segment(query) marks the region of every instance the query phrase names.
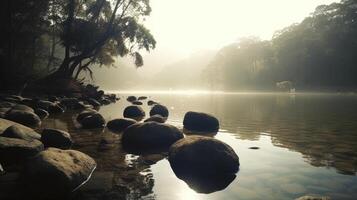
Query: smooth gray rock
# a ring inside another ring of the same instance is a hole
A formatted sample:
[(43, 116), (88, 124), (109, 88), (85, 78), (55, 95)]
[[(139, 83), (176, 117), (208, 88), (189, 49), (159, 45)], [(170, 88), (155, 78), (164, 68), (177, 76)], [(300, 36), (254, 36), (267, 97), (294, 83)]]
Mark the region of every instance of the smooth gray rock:
[(104, 127), (106, 122), (104, 118), (101, 114), (97, 113), (96, 113), (94, 114), (93, 114), (83, 118), (80, 122), (83, 128), (89, 129), (92, 128), (102, 128)]
[(209, 114), (205, 113), (189, 111), (185, 114), (183, 124), (185, 129), (192, 131), (203, 132), (217, 132), (219, 129), (219, 122), (217, 118)]
[(129, 152), (140, 153), (147, 151), (151, 152), (162, 151), (168, 150), (169, 147), (179, 139), (183, 138), (183, 135), (181, 131), (175, 127), (171, 125), (154, 122), (146, 122), (144, 123), (137, 123), (127, 128), (124, 132), (122, 136), (122, 142), (124, 149)]
[(133, 101), (132, 104), (135, 105), (142, 105), (144, 104), (140, 101)]
[(44, 129), (42, 132), (41, 136), (41, 140), (45, 147), (54, 147), (62, 149), (67, 149), (71, 148), (73, 142), (69, 133), (61, 130), (55, 129)]
[(23, 125), (10, 120), (2, 119), (0, 117), (0, 137), (2, 132), (3, 133), (8, 127), (15, 125), (17, 128), (21, 129), (21, 131), (25, 133), (31, 137), (35, 139), (41, 140), (40, 139), (41, 136), (35, 131), (33, 129)]
[(119, 118), (121, 119), (116, 119), (112, 120), (107, 123), (107, 128), (112, 131), (115, 132), (121, 132), (123, 131), (130, 126), (136, 123), (137, 123), (137, 121), (133, 119), (127, 118)]
[(84, 118), (94, 114), (99, 113), (95, 110), (91, 109), (87, 109), (83, 111), (76, 117), (76, 119), (80, 124), (81, 122)]
[(28, 141), (20, 139), (4, 137), (0, 137), (0, 162), (7, 163), (20, 163), (26, 159), (35, 155), (44, 149), (43, 145), (40, 141), (36, 140)]
[(150, 117), (143, 121), (146, 122), (152, 122), (165, 123), (166, 119), (167, 118), (165, 118), (160, 115), (154, 115)]
[(72, 191), (76, 190), (88, 181), (96, 167), (96, 163), (93, 158), (81, 152), (73, 150), (63, 150), (55, 148), (48, 148), (48, 149), (38, 154), (27, 162), (26, 170), (24, 175), (29, 194), (32, 198), (36, 197), (40, 199), (63, 199), (69, 197)]
[(19, 110), (15, 110), (11, 109), (5, 115), (5, 119), (7, 119), (12, 121), (17, 122), (26, 126), (38, 126), (41, 124), (41, 120), (38, 115), (37, 115), (33, 112)]
[(138, 121), (139, 121), (143, 118), (145, 117), (145, 112), (140, 106), (134, 105), (133, 105), (126, 107), (124, 110), (123, 115), (125, 118), (129, 118), (134, 119)]
[(220, 174), (224, 175), (231, 174), (235, 174), (239, 169), (239, 158), (232, 148), (228, 145), (218, 140), (209, 137), (199, 136), (189, 136), (178, 141), (170, 147), (169, 156), (169, 160), (170, 164), (174, 171), (176, 175), (180, 176), (188, 174), (195, 175), (201, 174), (205, 175)]
[(21, 104), (18, 104), (14, 105), (11, 109), (11, 110), (22, 111), (30, 112), (34, 112), (34, 109), (26, 105)]
[(138, 99), (134, 96), (128, 96), (127, 99), (127, 101), (132, 102), (137, 100)]
[(5, 137), (21, 139), (29, 141), (34, 140), (39, 140), (41, 137), (41, 135), (37, 133), (33, 130), (29, 128), (22, 128), (24, 127), (17, 125), (19, 124), (15, 124), (11, 126), (4, 130), (0, 136)]
[(160, 105), (161, 104), (157, 104), (155, 105), (154, 105), (150, 111), (150, 116), (157, 115), (161, 115), (163, 117), (167, 118), (169, 116), (169, 112), (166, 106)]

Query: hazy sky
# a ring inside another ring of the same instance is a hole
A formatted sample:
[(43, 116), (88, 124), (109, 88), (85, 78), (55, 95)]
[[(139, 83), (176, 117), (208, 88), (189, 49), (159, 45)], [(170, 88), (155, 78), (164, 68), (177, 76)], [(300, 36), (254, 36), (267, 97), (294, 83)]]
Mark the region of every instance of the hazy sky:
[(181, 53), (190, 53), (202, 49), (210, 48), (213, 49), (219, 48), (226, 44), (236, 40), (238, 37), (253, 35), (258, 36), (263, 39), (270, 39), (274, 31), (278, 30), (295, 22), (299, 22), (313, 11), (317, 5), (328, 4), (335, 0), (151, 0), (152, 12), (151, 16), (147, 19), (147, 25), (154, 35), (158, 43), (158, 50), (165, 49), (175, 50)]
[(161, 67), (185, 57), (192, 53), (207, 49), (218, 49), (226, 45), (235, 41), (240, 37), (249, 36), (257, 36), (263, 39), (270, 39), (274, 32), (296, 22), (300, 22), (312, 12), (319, 5), (335, 2), (338, 0), (150, 0), (152, 8), (151, 16), (146, 19), (146, 26), (151, 30), (157, 41), (157, 48), (149, 54), (143, 52), (145, 67), (139, 70), (143, 74), (151, 74), (160, 71)]

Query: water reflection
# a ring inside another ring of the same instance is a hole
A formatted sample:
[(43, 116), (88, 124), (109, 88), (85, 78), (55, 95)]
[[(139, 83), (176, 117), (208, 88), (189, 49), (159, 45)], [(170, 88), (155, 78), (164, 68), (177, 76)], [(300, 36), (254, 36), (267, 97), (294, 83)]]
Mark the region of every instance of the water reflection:
[(218, 175), (213, 174), (209, 176), (205, 175), (206, 176), (193, 174), (188, 174), (180, 175), (176, 173), (177, 177), (186, 182), (190, 188), (194, 190), (199, 193), (202, 193), (207, 194), (222, 190), (226, 188), (236, 177), (236, 175), (234, 174), (216, 174)]
[[(355, 176), (341, 176), (345, 175), (356, 175), (357, 169), (357, 96), (329, 95), (264, 95), (256, 94), (254, 95), (152, 95), (160, 102), (170, 108), (170, 115), (167, 123), (182, 127), (183, 117), (186, 111), (203, 111), (215, 115), (221, 122), (221, 129), (219, 133), (211, 136), (224, 141), (234, 148), (240, 158), (242, 165), (238, 178), (220, 182), (216, 180), (212, 182), (205, 180), (202, 186), (202, 181), (191, 177), (180, 177), (183, 181), (179, 180), (172, 171), (164, 154), (153, 154), (137, 156), (125, 153), (121, 147), (120, 140), (121, 134), (114, 134), (106, 129), (94, 130), (81, 130), (76, 126), (74, 113), (66, 113), (58, 119), (50, 118), (44, 121), (44, 126), (63, 129), (71, 133), (75, 142), (74, 148), (89, 154), (97, 161), (98, 167), (91, 181), (78, 194), (77, 199), (137, 199), (141, 198), (154, 199), (291, 199), (310, 193), (316, 193), (336, 199), (352, 199), (357, 190), (357, 180)], [(99, 111), (107, 120), (122, 117), (122, 111), (129, 103), (121, 100), (116, 104), (102, 107)], [(147, 114), (151, 108), (144, 103), (144, 109)], [(256, 146), (260, 149), (254, 150), (248, 148)], [(212, 191), (217, 191), (208, 195), (199, 193), (208, 193)]]

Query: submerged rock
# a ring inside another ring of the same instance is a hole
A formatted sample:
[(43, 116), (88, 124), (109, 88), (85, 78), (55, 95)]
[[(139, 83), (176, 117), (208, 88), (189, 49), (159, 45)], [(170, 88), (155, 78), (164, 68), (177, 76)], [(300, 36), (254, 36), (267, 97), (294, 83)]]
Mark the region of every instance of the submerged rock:
[(69, 149), (72, 145), (73, 142), (72, 141), (70, 134), (64, 131), (56, 129), (44, 129), (42, 132), (41, 136), (41, 140), (45, 147), (54, 147), (62, 149)]
[(152, 122), (165, 123), (166, 119), (167, 118), (165, 118), (160, 115), (152, 115), (152, 116), (148, 118), (145, 120), (143, 121), (146, 122)]
[(234, 174), (238, 172), (239, 168), (239, 158), (234, 151), (230, 146), (216, 139), (211, 138), (202, 136), (189, 136), (178, 141), (170, 147), (169, 156), (169, 162), (175, 173), (179, 177), (182, 175), (192, 174), (197, 175), (199, 174), (204, 175), (221, 175)]
[(72, 192), (80, 187), (89, 180), (90, 177), (96, 167), (96, 162), (89, 156), (76, 150), (63, 150), (55, 148), (48, 148), (48, 149), (38, 154), (28, 162), (25, 173), (25, 179), (28, 193), (32, 197), (43, 199), (62, 199), (68, 197)]
[(108, 122), (107, 125), (108, 129), (114, 132), (121, 132), (125, 130), (128, 127), (136, 123), (137, 123), (137, 121), (129, 118), (121, 118), (119, 119), (115, 119)]
[(209, 114), (197, 112), (194, 112), (190, 111), (185, 114), (183, 124), (185, 129), (192, 131), (205, 132), (217, 132), (219, 129), (219, 123), (218, 119), (213, 116)]
[(155, 105), (154, 105), (150, 111), (150, 116), (157, 115), (161, 115), (163, 117), (167, 118), (169, 116), (169, 112), (166, 106), (160, 105), (161, 104), (157, 104)]
[(12, 121), (17, 122), (26, 126), (38, 126), (41, 124), (41, 120), (39, 117), (39, 116), (32, 112), (26, 111), (14, 110), (10, 110), (5, 114), (5, 118)]
[(35, 155), (44, 149), (43, 145), (40, 141), (36, 140), (33, 140), (29, 141), (21, 139), (4, 137), (0, 137), (0, 162), (7, 163), (20, 163), (26, 159)]
[(138, 121), (139, 121), (143, 118), (145, 117), (145, 113), (143, 109), (140, 106), (132, 105), (127, 107), (124, 110), (123, 115), (125, 118), (129, 118), (134, 119)]
[(129, 152), (140, 153), (147, 151), (151, 152), (162, 151), (168, 150), (169, 147), (179, 139), (183, 138), (183, 135), (180, 130), (175, 127), (171, 125), (154, 122), (146, 122), (144, 123), (137, 123), (127, 128), (124, 132), (122, 138), (122, 142), (124, 149)]
[(31, 129), (30, 128), (26, 129), (25, 129), (20, 126), (15, 124), (9, 127), (5, 130), (3, 132), (0, 136), (4, 137), (21, 139), (29, 141), (34, 140), (39, 140), (41, 137), (42, 136)]

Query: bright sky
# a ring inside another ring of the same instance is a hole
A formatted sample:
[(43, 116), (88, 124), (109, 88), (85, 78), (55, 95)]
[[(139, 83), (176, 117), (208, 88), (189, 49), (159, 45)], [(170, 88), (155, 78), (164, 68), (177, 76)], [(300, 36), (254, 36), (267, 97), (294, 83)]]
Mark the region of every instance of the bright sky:
[(316, 6), (323, 4), (328, 4), (338, 0), (151, 0), (152, 12), (147, 21), (147, 26), (153, 33), (158, 43), (156, 52), (170, 52), (185, 55), (204, 49), (218, 49), (225, 45), (235, 41), (239, 37), (255, 35), (263, 39), (270, 39), (274, 32), (291, 24), (300, 21), (313, 12)]

